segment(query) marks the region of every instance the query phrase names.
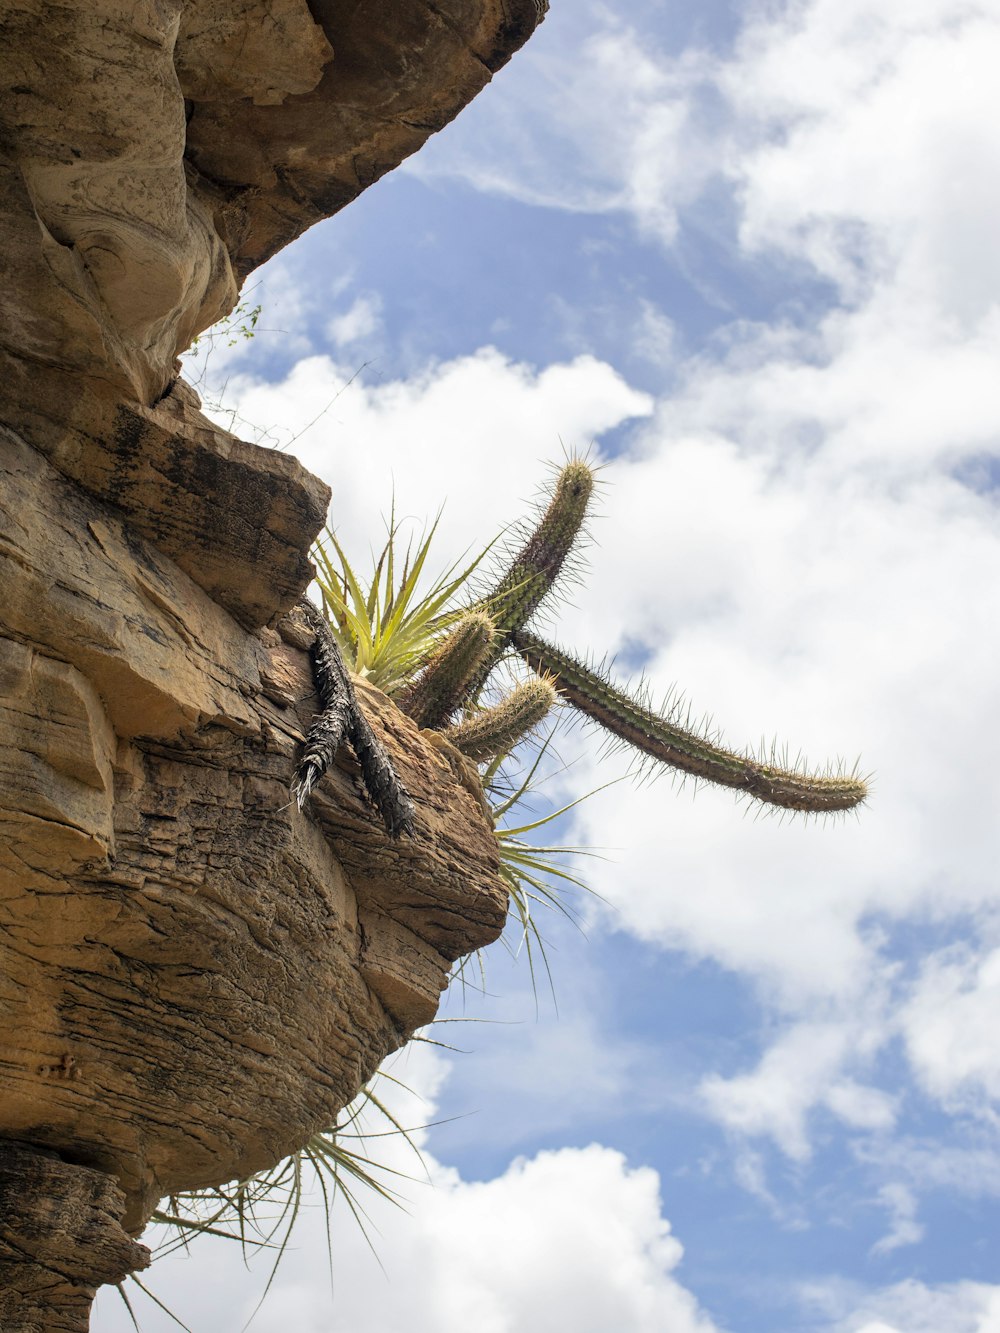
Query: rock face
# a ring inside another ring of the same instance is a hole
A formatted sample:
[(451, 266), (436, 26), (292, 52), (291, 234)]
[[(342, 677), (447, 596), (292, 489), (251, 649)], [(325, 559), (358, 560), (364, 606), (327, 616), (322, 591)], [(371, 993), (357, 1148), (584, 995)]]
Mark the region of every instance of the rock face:
[(307, 655), (272, 631), (249, 634), (107, 504), (85, 497), (36, 452), (4, 431), (0, 467), (0, 578), (6, 594), (6, 637), (0, 640), (0, 785), (5, 794), (1, 866), (0, 1115), (6, 1136), (62, 1151), (118, 1175), (130, 1201), (127, 1225), (138, 1228), (163, 1193), (248, 1174), (281, 1159), (330, 1118), (414, 1028), (432, 1018), (451, 962), (500, 930), (505, 907), (491, 831), (458, 773), (383, 696), (359, 683), (362, 701), (418, 805), (416, 836), (389, 843), (346, 754), (307, 814), (289, 804), (288, 780), (315, 699)]
[[(232, 308), (245, 275), (309, 226), (335, 212), (415, 150), (477, 94), (541, 19), (547, 0), (307, 0), (89, 0), (85, 5), (43, 0), (5, 0), (0, 21), (0, 250), (5, 262), (0, 358), (4, 420), (89, 492), (116, 502), (137, 525), (248, 626), (267, 620), (266, 607), (242, 604), (242, 580), (274, 585), (273, 603), (306, 578), (302, 551), (327, 497), (322, 487), (283, 460), (251, 461), (245, 447), (216, 431), (174, 391), (176, 357), (194, 337)], [(271, 472), (276, 505), (251, 520), (235, 501), (252, 471)], [(223, 488), (216, 505), (232, 523), (178, 524), (178, 512)], [(223, 558), (234, 567), (228, 586), (220, 581)]]
[(0, 19), (0, 254), (5, 265), (0, 332), (0, 1218), (0, 1328), (85, 1330), (92, 1290), (146, 1261), (133, 1241), (161, 1194), (220, 1183), (271, 1166), (333, 1120), (386, 1055), (432, 1017), (453, 960), (497, 937), (506, 908), (493, 835), (467, 764), (424, 738), (381, 694), (359, 683), (359, 699), (417, 806), (415, 837), (389, 842), (346, 749), (302, 814), (288, 802), (288, 780), (316, 699), (301, 636), (283, 617), (312, 577), (307, 550), (325, 518), (328, 489), (289, 457), (244, 443), (210, 423), (175, 370), (178, 351), (234, 305), (242, 279), (259, 263), (401, 161), (473, 97), (541, 20), (546, 0), (88, 0), (6, 0)]

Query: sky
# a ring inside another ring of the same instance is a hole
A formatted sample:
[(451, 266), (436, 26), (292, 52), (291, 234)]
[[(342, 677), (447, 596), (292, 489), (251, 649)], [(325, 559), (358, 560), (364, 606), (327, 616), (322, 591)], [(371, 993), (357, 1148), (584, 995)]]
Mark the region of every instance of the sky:
[[(250, 279), (245, 298), (262, 309), (253, 340), (207, 339), (189, 366), (214, 414), (248, 438), (292, 452), (333, 486), (332, 524), (359, 564), (381, 540), (390, 503), (419, 530), (444, 507), (435, 542), (440, 568), (528, 512), (554, 461), (584, 450), (603, 470), (585, 571), (547, 625), (561, 643), (642, 676), (653, 698), (677, 688), (738, 747), (769, 746), (872, 773), (872, 797), (855, 819), (759, 819), (724, 791), (628, 777), (629, 762), (579, 725), (559, 734), (560, 759), (540, 808), (599, 789), (559, 824), (558, 840), (599, 851), (576, 866), (599, 897), (577, 896), (582, 931), (554, 916), (545, 923), (555, 996), (498, 945), (486, 954), (486, 995), (453, 987), (439, 1024), (397, 1061), (383, 1091), (423, 1153), (390, 1136), (371, 1143), (399, 1177), (406, 1210), (370, 1200), (371, 1249), (346, 1209), (335, 1211), (329, 1253), (322, 1209), (307, 1209), (251, 1328), (348, 1333), (1000, 1333), (1000, 764), (996, 763), (1000, 644), (1000, 246), (1000, 14), (993, 0), (702, 0), (555, 0), (539, 33), (456, 122), (337, 217), (319, 225)], [(195, 1332), (239, 1333), (262, 1297), (271, 1265), (222, 1240), (156, 1262), (145, 1281)], [(95, 1333), (131, 1327), (116, 1292), (97, 1298)], [(177, 1327), (134, 1288), (130, 1294), (144, 1331)]]

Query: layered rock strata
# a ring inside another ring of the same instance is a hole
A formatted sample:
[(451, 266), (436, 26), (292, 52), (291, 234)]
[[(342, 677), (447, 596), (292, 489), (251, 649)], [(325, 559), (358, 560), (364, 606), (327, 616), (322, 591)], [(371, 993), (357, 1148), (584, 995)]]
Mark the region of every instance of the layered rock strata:
[(315, 701), (306, 651), (283, 617), (312, 577), (307, 550), (326, 516), (328, 489), (289, 457), (247, 444), (205, 419), (175, 360), (194, 336), (232, 308), (245, 275), (314, 222), (333, 213), (417, 148), (480, 90), (541, 19), (546, 0), (280, 0), (7, 0), (0, 11), (0, 720), (0, 1326), (8, 1333), (85, 1329), (93, 1289), (146, 1262), (134, 1241), (160, 1195), (218, 1183), (271, 1166), (333, 1120), (387, 1054), (432, 1017), (453, 960), (497, 936), (506, 908), (492, 832), (468, 768), (363, 683), (358, 697), (416, 803), (415, 836), (390, 842), (346, 751), (302, 814), (288, 800), (288, 783)]
[(316, 700), (307, 653), (272, 629), (249, 633), (107, 503), (87, 497), (13, 433), (0, 430), (0, 583), (6, 594), (0, 643), (0, 1003), (0, 1122), (5, 1136), (51, 1149), (116, 1175), (130, 1200), (125, 1226), (138, 1230), (161, 1195), (252, 1173), (277, 1161), (334, 1118), (390, 1050), (433, 1016), (452, 961), (497, 935), (505, 917), (495, 840), (465, 773), (376, 690), (358, 681), (360, 702), (416, 803), (415, 836), (389, 842), (347, 750), (304, 814), (289, 800), (288, 781)]

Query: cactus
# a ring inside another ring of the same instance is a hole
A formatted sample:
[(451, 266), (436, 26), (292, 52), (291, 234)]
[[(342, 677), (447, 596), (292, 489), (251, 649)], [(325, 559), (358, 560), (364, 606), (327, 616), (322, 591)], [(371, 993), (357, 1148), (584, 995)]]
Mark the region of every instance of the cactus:
[(782, 808), (817, 813), (851, 809), (866, 797), (866, 784), (855, 775), (811, 775), (767, 764), (749, 755), (732, 752), (682, 726), (670, 715), (662, 716), (605, 680), (601, 675), (562, 650), (523, 630), (513, 636), (513, 646), (532, 670), (553, 674), (558, 695), (614, 736), (641, 753), (699, 779), (734, 788), (751, 797)]
[(479, 605), (489, 613), (496, 626), (497, 633), (490, 653), (470, 679), (469, 699), (475, 699), (493, 668), (510, 647), (512, 635), (526, 624), (553, 589), (581, 533), (588, 504), (593, 493), (594, 475), (592, 468), (583, 460), (571, 460), (560, 471), (549, 503), (540, 521), (496, 585), (482, 597)]
[(468, 714), (453, 726), (447, 728), (441, 733), (463, 753), (477, 762), (489, 760), (496, 756), (508, 753), (545, 719), (556, 700), (556, 689), (548, 678), (540, 676), (517, 685), (509, 695), (492, 707)]
[(397, 705), (423, 728), (434, 728), (446, 724), (469, 696), (471, 681), (487, 659), (496, 636), (496, 626), (486, 611), (474, 608), (460, 618), (422, 671), (396, 698)]
[[(729, 787), (751, 798), (779, 808), (818, 813), (842, 811), (858, 806), (868, 794), (865, 782), (854, 774), (831, 773), (812, 775), (730, 750), (680, 724), (677, 716), (659, 714), (572, 656), (539, 637), (528, 624), (556, 587), (580, 538), (595, 483), (594, 471), (585, 460), (572, 459), (561, 468), (548, 505), (537, 524), (495, 585), (476, 599), (441, 638), (428, 637), (422, 665), (396, 695), (397, 704), (421, 726), (438, 729), (475, 760), (485, 762), (507, 752), (541, 720), (557, 696), (641, 754), (703, 780)], [(494, 707), (475, 712), (482, 690), (496, 665), (513, 651), (543, 680), (517, 687), (509, 698)], [(308, 748), (302, 762), (313, 784), (319, 764)], [(449, 720), (463, 706), (467, 716), (451, 727)], [(356, 607), (365, 605), (359, 590), (353, 590)], [(323, 739), (323, 719), (316, 720), (317, 737)]]

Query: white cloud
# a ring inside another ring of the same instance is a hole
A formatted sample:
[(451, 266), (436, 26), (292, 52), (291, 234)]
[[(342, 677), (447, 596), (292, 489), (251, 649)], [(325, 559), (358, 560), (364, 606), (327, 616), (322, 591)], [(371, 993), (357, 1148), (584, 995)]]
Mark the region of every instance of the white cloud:
[(612, 367), (588, 355), (540, 370), (510, 361), (493, 348), (429, 367), (409, 379), (372, 383), (323, 355), (300, 360), (287, 378), (276, 385), (234, 376), (228, 390), (245, 418), (262, 422), (281, 421), (297, 457), (333, 487), (331, 522), (361, 562), (369, 545), (380, 542), (381, 523), (395, 491), (398, 516), (415, 515), (419, 525), (447, 505), (437, 544), (439, 559), (446, 564), (467, 549), (477, 550), (525, 511), (527, 501), (547, 475), (546, 460), (558, 460), (565, 451), (587, 451), (598, 436), (631, 417), (649, 413), (653, 400), (630, 387)]
[(370, 343), (382, 329), (382, 304), (379, 295), (371, 293), (358, 295), (347, 310), (331, 318), (326, 325), (327, 336), (338, 350), (359, 343)]
[(995, 1135), (988, 1126), (976, 1122), (966, 1142), (950, 1142), (943, 1136), (920, 1138), (904, 1134), (873, 1139), (856, 1138), (851, 1145), (854, 1155), (860, 1162), (895, 1179), (904, 1178), (918, 1195), (937, 1191), (968, 1199), (1000, 1198), (1000, 1154)]
[(933, 955), (924, 964), (913, 995), (902, 1014), (902, 1025), (909, 1056), (917, 1076), (929, 1093), (949, 1104), (1000, 1100), (1000, 1054), (996, 1039), (996, 1017), (1000, 994), (1000, 948), (982, 952), (961, 946)]
[(665, 368), (675, 359), (677, 351), (677, 325), (650, 301), (643, 299), (639, 305), (639, 316), (633, 339), (633, 350), (652, 365)]
[(872, 1247), (871, 1253), (875, 1255), (889, 1253), (901, 1247), (917, 1243), (923, 1238), (926, 1229), (917, 1220), (918, 1201), (913, 1191), (904, 1184), (895, 1181), (880, 1188), (879, 1199), (889, 1213), (889, 1230)]
[[(1000, 650), (1000, 528), (994, 498), (956, 481), (951, 469), (977, 457), (1000, 432), (1000, 401), (981, 333), (936, 343), (930, 320), (918, 328), (924, 347), (909, 346), (901, 310), (893, 335), (904, 371), (886, 378), (868, 307), (816, 359), (802, 338), (747, 332), (728, 361), (684, 366), (679, 393), (644, 426), (630, 455), (609, 465), (599, 548), (577, 607), (559, 615), (562, 641), (601, 653), (642, 645), (649, 654), (645, 670), (654, 697), (676, 682), (717, 719), (736, 748), (776, 735), (820, 764), (839, 755), (876, 772), (872, 801), (856, 821), (821, 826), (740, 819), (722, 792), (679, 800), (666, 783), (609, 789), (581, 807), (572, 839), (622, 849), (611, 864), (594, 864), (594, 886), (615, 906), (615, 925), (751, 976), (787, 1012), (807, 1020), (835, 1000), (844, 1034), (851, 1032), (851, 1011), (893, 985), (892, 923), (960, 915), (997, 902), (999, 783), (986, 719), (998, 711), (995, 661)], [(836, 1059), (818, 1076), (811, 1058), (787, 1070), (787, 1086), (773, 1097), (774, 1133), (802, 1152), (803, 1114), (817, 1101), (845, 1108)], [(609, 770), (595, 765), (579, 770), (580, 787), (596, 786)], [(953, 1021), (948, 1008), (935, 1022), (943, 1046)], [(930, 1054), (913, 1035), (908, 1049), (930, 1069)], [(981, 1073), (996, 1067), (981, 1039)], [(956, 1052), (979, 1041), (971, 1026)]]
[(924, 295), (958, 320), (974, 320), (987, 310), (1000, 282), (1000, 263), (987, 219), (1000, 208), (1000, 140), (995, 131), (998, 97), (993, 73), (1000, 51), (1000, 23), (993, 5), (933, 0), (913, 6), (844, 4), (815, 0), (748, 27), (735, 60), (720, 69), (720, 84), (742, 129), (742, 151), (731, 168), (743, 203), (742, 241), (748, 248), (778, 247), (785, 256), (801, 255), (855, 296), (877, 277), (892, 276), (911, 296)]
[(702, 1082), (701, 1093), (709, 1114), (727, 1128), (745, 1136), (769, 1135), (792, 1160), (805, 1161), (811, 1153), (806, 1115), (820, 1103), (850, 1127), (868, 1130), (891, 1129), (896, 1118), (892, 1100), (876, 1088), (863, 1086), (839, 1074), (846, 1064), (862, 1059), (878, 1044), (878, 1034), (861, 1032), (843, 1021), (825, 1024), (805, 1023), (795, 1026), (769, 1046), (753, 1073), (726, 1078), (711, 1074)]
[(829, 1111), (850, 1128), (872, 1131), (889, 1130), (894, 1127), (897, 1116), (896, 1099), (876, 1088), (860, 1084), (851, 1079), (842, 1079), (826, 1090), (824, 1097), (825, 1104)]
[(801, 1303), (824, 1318), (812, 1326), (823, 1333), (998, 1333), (1000, 1329), (1000, 1286), (970, 1282), (957, 1282), (931, 1286), (911, 1279), (881, 1289), (865, 1292), (850, 1284), (839, 1282), (804, 1284), (799, 1291)]
[[(661, 1210), (658, 1176), (648, 1168), (630, 1168), (621, 1153), (595, 1144), (517, 1159), (498, 1177), (467, 1182), (455, 1171), (426, 1156), (431, 1185), (403, 1187), (411, 1201), (409, 1216), (371, 1197), (363, 1200), (378, 1231), (372, 1238), (384, 1272), (343, 1209), (333, 1237), (333, 1293), (330, 1284), (321, 1216), (304, 1217), (253, 1326), (260, 1333), (276, 1333), (291, 1326), (309, 1333), (335, 1326), (362, 1333), (404, 1328), (410, 1333), (550, 1333), (556, 1311), (559, 1326), (590, 1333), (622, 1327), (632, 1333), (715, 1333), (716, 1326), (674, 1274), (684, 1254)], [(195, 1243), (190, 1260), (178, 1254), (160, 1261), (148, 1279), (180, 1316), (223, 1333), (238, 1333), (254, 1308), (266, 1274), (266, 1254), (250, 1280), (242, 1270), (238, 1247), (203, 1239)], [(385, 1097), (405, 1123), (433, 1118), (433, 1101), (447, 1067), (430, 1049), (417, 1047), (394, 1072), (425, 1093), (423, 1106), (390, 1087)], [(99, 1305), (101, 1333), (124, 1333), (129, 1319), (113, 1293), (104, 1293)], [(412, 1174), (415, 1165), (404, 1144), (380, 1139), (389, 1165)], [(166, 1317), (146, 1309), (137, 1296), (147, 1333), (170, 1327)]]

